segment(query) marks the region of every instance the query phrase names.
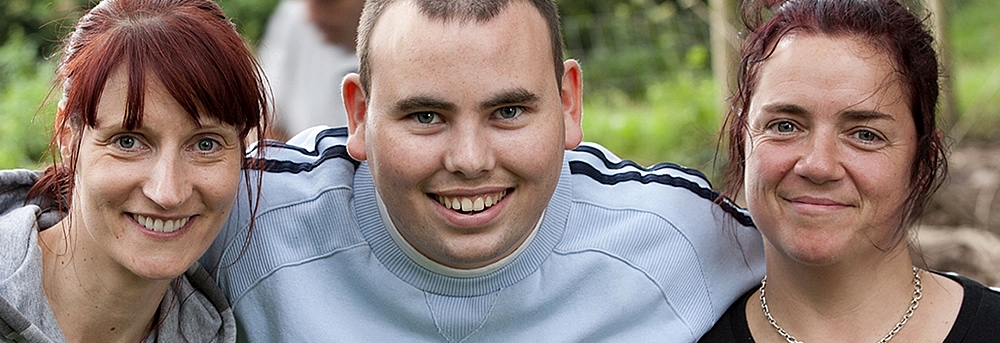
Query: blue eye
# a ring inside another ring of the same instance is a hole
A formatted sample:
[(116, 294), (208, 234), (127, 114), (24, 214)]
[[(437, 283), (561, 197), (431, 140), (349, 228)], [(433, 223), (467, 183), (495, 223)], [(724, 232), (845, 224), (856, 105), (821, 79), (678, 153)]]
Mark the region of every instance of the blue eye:
[(496, 113), (500, 118), (507, 119), (511, 119), (521, 114), (524, 110), (524, 108), (519, 106), (506, 106), (508, 107), (503, 107), (497, 110)]
[(776, 124), (775, 125), (776, 130), (781, 133), (789, 133), (794, 131), (795, 127), (791, 122), (787, 121), (783, 121)]
[(878, 136), (873, 132), (865, 130), (862, 130), (855, 133), (858, 139), (859, 139), (866, 142), (870, 142), (874, 141), (878, 139)]
[(419, 112), (421, 113), (416, 113), (411, 116), (418, 122), (422, 124), (430, 124), (435, 123), (437, 118), (437, 114), (432, 112)]
[(120, 136), (116, 141), (117, 145), (122, 148), (127, 150), (136, 148), (137, 142), (136, 137), (131, 136)]
[(211, 151), (216, 148), (220, 144), (214, 140), (210, 139), (202, 139), (197, 142), (196, 147), (199, 151), (208, 152), (206, 151)]

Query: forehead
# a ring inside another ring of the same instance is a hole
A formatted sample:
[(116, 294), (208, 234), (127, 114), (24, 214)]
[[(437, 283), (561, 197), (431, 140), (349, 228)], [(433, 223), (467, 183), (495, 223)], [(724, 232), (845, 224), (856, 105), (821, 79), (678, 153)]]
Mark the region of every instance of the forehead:
[(444, 86), (471, 86), (482, 81), (488, 81), (499, 87), (519, 87), (534, 90), (532, 83), (545, 83), (553, 91), (557, 91), (552, 55), (545, 21), (534, 7), (523, 1), (512, 1), (496, 17), (484, 22), (464, 18), (432, 19), (424, 15), (412, 1), (399, 1), (387, 8), (373, 29), (370, 48), (372, 93), (377, 93), (391, 87), (400, 86), (399, 79), (407, 79), (426, 91), (443, 90)]
[[(136, 115), (141, 119), (141, 127), (148, 127), (154, 122), (165, 122), (181, 126), (213, 126), (222, 125), (221, 121), (214, 116), (193, 114), (198, 118), (192, 117), (170, 93), (160, 79), (150, 70), (145, 70), (145, 84), (141, 87), (143, 94), (142, 111)], [(126, 110), (129, 106), (128, 102), (136, 100), (128, 98), (129, 86), (129, 81), (127, 69), (123, 64), (113, 68), (106, 82), (100, 97), (95, 115), (95, 127), (110, 128), (124, 126)], [(204, 112), (204, 109), (198, 106), (198, 112)]]
[[(793, 96), (800, 95), (809, 97), (818, 101), (860, 103), (889, 99), (898, 102), (904, 98), (903, 90), (900, 78), (886, 52), (859, 38), (848, 36), (834, 36), (811, 34), (797, 34), (784, 37), (776, 45), (772, 54), (761, 66), (755, 98), (788, 95)], [(901, 101), (904, 105), (909, 102)]]

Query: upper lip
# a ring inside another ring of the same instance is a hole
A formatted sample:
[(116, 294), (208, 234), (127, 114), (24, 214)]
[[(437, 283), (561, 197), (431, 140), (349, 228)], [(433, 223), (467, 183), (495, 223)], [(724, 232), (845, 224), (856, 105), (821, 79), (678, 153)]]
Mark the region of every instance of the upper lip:
[(433, 193), (427, 194), (432, 198), (443, 206), (450, 209), (466, 212), (477, 212), (489, 208), (498, 203), (508, 194), (509, 188), (480, 188), (473, 191), (451, 191), (440, 193)]
[(138, 215), (146, 217), (153, 219), (168, 220), (177, 220), (194, 217), (192, 215), (180, 215), (168, 216), (152, 214), (135, 212), (130, 212), (129, 215)]
[(832, 206), (850, 206), (846, 203), (834, 200), (829, 198), (808, 196), (798, 196), (796, 197), (787, 197), (786, 199), (791, 202), (802, 203), (811, 205)]
[(430, 194), (438, 196), (457, 197), (469, 197), (478, 196), (502, 192), (504, 191), (508, 191), (512, 188), (504, 187), (479, 187), (481, 188), (471, 189), (472, 190), (464, 189), (448, 190), (444, 191), (432, 192)]

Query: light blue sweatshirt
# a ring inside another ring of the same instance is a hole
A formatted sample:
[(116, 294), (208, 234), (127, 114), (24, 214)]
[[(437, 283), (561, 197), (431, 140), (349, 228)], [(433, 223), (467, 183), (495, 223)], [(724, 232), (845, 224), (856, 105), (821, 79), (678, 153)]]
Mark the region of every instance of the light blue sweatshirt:
[(667, 163), (645, 168), (619, 159), (598, 145), (587, 144), (566, 153), (560, 180), (534, 236), (517, 256), (484, 275), (456, 278), (420, 265), (394, 238), (381, 212), (367, 163), (351, 160), (345, 150), (346, 130), (315, 128), (298, 135), (288, 144), (268, 147), (256, 227), (247, 235), (249, 204), (241, 201), (234, 210), (225, 229), (203, 260), (203, 265), (224, 265), (213, 275), (230, 298), (237, 319), (240, 342), (572, 342), (595, 341), (634, 342), (694, 342), (713, 325), (735, 299), (760, 280), (764, 272), (762, 241), (746, 213), (729, 203), (715, 204), (716, 195), (701, 173)]

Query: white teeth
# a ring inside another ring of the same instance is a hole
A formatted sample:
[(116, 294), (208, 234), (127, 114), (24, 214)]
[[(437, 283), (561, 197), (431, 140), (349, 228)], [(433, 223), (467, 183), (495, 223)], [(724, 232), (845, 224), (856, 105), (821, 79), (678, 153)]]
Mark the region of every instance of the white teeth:
[(482, 195), (471, 197), (454, 197), (436, 196), (439, 203), (447, 208), (463, 212), (477, 212), (482, 211), (496, 204), (506, 195), (506, 191), (487, 195)]
[(175, 220), (169, 220), (155, 219), (136, 214), (132, 214), (133, 218), (147, 229), (157, 232), (167, 232), (165, 233), (173, 232), (182, 227), (188, 222), (190, 218), (186, 218)]

